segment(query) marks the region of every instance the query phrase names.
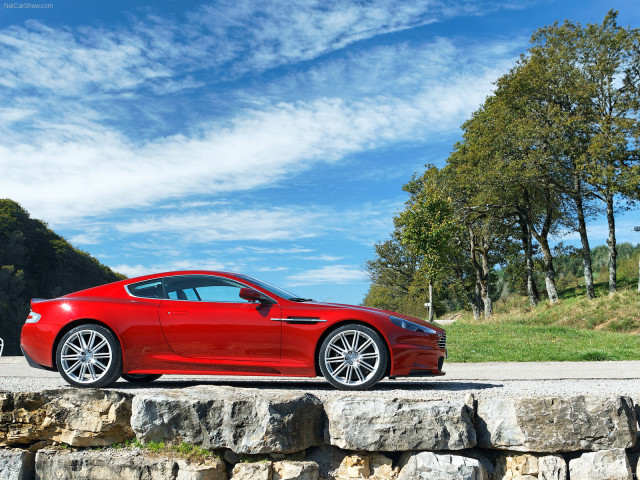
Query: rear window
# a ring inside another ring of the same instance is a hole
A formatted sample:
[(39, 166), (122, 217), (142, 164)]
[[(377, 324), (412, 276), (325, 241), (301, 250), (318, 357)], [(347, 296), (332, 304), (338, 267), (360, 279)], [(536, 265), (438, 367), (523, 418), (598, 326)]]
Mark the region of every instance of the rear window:
[(160, 299), (164, 298), (163, 290), (162, 285), (162, 279), (155, 279), (146, 281), (128, 285), (126, 288), (130, 295), (135, 297), (150, 298), (155, 298)]

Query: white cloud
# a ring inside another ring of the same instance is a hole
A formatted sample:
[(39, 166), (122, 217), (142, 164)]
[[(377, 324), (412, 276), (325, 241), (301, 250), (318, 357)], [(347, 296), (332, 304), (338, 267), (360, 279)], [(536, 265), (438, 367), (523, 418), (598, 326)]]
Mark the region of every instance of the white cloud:
[(336, 256), (324, 254), (322, 255), (312, 256), (308, 256), (302, 257), (302, 259), (307, 260), (314, 260), (330, 262), (334, 262), (340, 260), (341, 260), (345, 257), (341, 256)]
[(269, 210), (263, 209), (214, 211), (202, 213), (194, 213), (182, 215), (166, 215), (131, 221), (117, 226), (118, 230), (127, 234), (150, 233), (162, 233), (196, 242), (261, 240), (265, 241), (314, 237), (319, 234), (319, 230), (314, 228), (314, 223), (322, 214), (303, 214), (288, 209), (278, 208)]
[(289, 269), (290, 268), (282, 266), (279, 266), (275, 267), (259, 267), (253, 268), (256, 270), (262, 272), (274, 272), (285, 271)]
[(202, 125), (199, 132), (190, 137), (178, 135), (135, 145), (120, 133), (106, 129), (88, 131), (83, 127), (68, 126), (74, 141), (60, 141), (56, 131), (25, 143), (0, 146), (0, 167), (4, 173), (0, 181), (3, 194), (20, 202), (35, 215), (54, 223), (68, 222), (84, 216), (106, 214), (118, 209), (147, 206), (162, 200), (189, 195), (240, 191), (270, 184), (290, 174), (310, 168), (317, 162), (333, 162), (350, 153), (375, 148), (389, 142), (424, 137), (430, 133), (455, 128), (463, 117), (480, 103), (488, 91), (493, 74), (486, 74), (484, 78), (466, 77), (451, 80), (449, 84), (425, 89), (409, 100), (394, 98), (371, 98), (356, 102), (347, 102), (337, 98), (320, 99), (313, 102), (283, 103), (261, 111), (255, 110), (238, 115), (231, 123)]
[(327, 283), (342, 284), (366, 282), (367, 278), (361, 267), (352, 265), (331, 265), (316, 269), (308, 270), (295, 275), (287, 276), (286, 280), (290, 286), (313, 285)]
[(226, 264), (212, 260), (205, 259), (201, 261), (195, 260), (179, 260), (171, 262), (150, 265), (134, 264), (136, 265), (122, 264), (114, 265), (110, 267), (113, 271), (125, 274), (130, 278), (155, 273), (188, 270), (198, 270), (221, 271), (236, 269), (230, 264)]

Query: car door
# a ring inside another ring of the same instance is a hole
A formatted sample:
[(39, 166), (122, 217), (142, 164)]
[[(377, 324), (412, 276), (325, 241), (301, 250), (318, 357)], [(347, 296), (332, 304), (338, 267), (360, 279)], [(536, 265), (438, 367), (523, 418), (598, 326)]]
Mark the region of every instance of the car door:
[(280, 306), (276, 303), (249, 302), (239, 297), (239, 290), (246, 286), (228, 278), (212, 275), (182, 275), (164, 278), (165, 298), (161, 303), (159, 311), (160, 321), (167, 341), (174, 352), (185, 357), (210, 358), (215, 361), (234, 360), (241, 360), (267, 362), (279, 362), (281, 353), (281, 322), (274, 322), (271, 318), (280, 318)]

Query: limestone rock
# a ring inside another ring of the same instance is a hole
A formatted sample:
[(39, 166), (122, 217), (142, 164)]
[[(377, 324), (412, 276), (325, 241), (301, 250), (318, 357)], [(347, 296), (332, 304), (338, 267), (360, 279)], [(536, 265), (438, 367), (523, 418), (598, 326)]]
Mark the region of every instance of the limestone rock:
[(177, 480), (227, 480), (226, 466), (223, 460), (219, 459), (207, 459), (201, 463), (193, 463), (183, 459), (177, 459), (176, 461), (178, 468), (177, 476), (174, 478)]
[(401, 457), (400, 464), (402, 467), (397, 480), (487, 480), (487, 474), (485, 468), (478, 460), (457, 455), (441, 454), (436, 454), (432, 452), (427, 452), (413, 453), (407, 452)]
[(324, 479), (331, 478), (335, 478), (342, 462), (345, 457), (349, 455), (349, 452), (346, 452), (338, 448), (327, 445), (322, 445), (322, 446), (310, 448), (306, 454), (306, 459), (315, 462), (319, 467), (319, 476)]
[(315, 462), (307, 461), (285, 461), (274, 462), (272, 468), (273, 480), (318, 480), (319, 476), (319, 467)]
[(538, 459), (539, 471), (538, 476), (539, 480), (566, 480), (567, 476), (567, 466), (565, 461), (561, 456), (551, 455), (541, 457)]
[(104, 480), (108, 479), (133, 480), (226, 480), (227, 476), (224, 462), (219, 459), (208, 459), (203, 463), (192, 463), (183, 459), (177, 459), (150, 454), (139, 450), (116, 450), (112, 449), (102, 450), (64, 451), (49, 449), (42, 449), (36, 455), (36, 470), (39, 480)]
[(476, 436), (469, 413), (468, 406), (461, 402), (427, 401), (412, 399), (392, 399), (358, 396), (337, 397), (326, 402), (325, 409), (328, 419), (328, 431), (331, 445), (350, 450), (379, 451), (434, 450), (458, 450), (473, 447), (476, 443)]
[(273, 478), (271, 462), (256, 462), (252, 463), (239, 463), (235, 465), (232, 471), (231, 480), (272, 480)]
[(313, 395), (281, 392), (274, 392), (228, 387), (214, 387), (202, 386), (184, 389), (137, 395), (133, 401), (131, 424), (139, 440), (144, 442), (170, 440), (187, 442), (209, 448), (228, 448), (239, 454), (252, 454), (278, 452), (285, 453), (300, 451), (323, 442), (323, 411), (321, 402)]
[(93, 389), (66, 389), (46, 391), (37, 393), (0, 393), (0, 446), (32, 444), (41, 441), (53, 441), (62, 442), (75, 446), (102, 446), (124, 441), (134, 435), (130, 425), (132, 395), (118, 392)]
[(394, 479), (398, 476), (400, 469), (399, 467), (393, 467), (393, 464), (392, 460), (384, 455), (377, 453), (372, 453), (369, 457), (369, 464), (371, 476), (370, 475), (370, 480), (374, 479), (379, 480)]
[(136, 480), (140, 478), (147, 480), (156, 480), (175, 479), (178, 468), (174, 461), (167, 459), (151, 458), (134, 451), (103, 452), (90, 450), (86, 451), (68, 452), (45, 449), (37, 451), (36, 458), (36, 470), (39, 480), (104, 480), (108, 479), (129, 480)]
[(337, 480), (357, 480), (361, 479), (370, 480), (384, 480), (395, 479), (399, 472), (399, 467), (393, 467), (392, 460), (381, 454), (377, 453), (365, 454), (354, 454), (345, 455), (334, 475)]
[(24, 450), (14, 449), (0, 449), (0, 480), (29, 480), (34, 477), (34, 468), (35, 454)]
[(492, 476), (492, 480), (527, 480), (527, 477), (537, 478), (539, 471), (539, 462), (536, 456), (528, 454), (521, 454), (517, 455), (511, 454), (501, 454), (496, 457), (495, 464), (495, 470)]
[(635, 445), (637, 428), (632, 402), (628, 397), (611, 397), (576, 396), (572, 397), (491, 398), (479, 400), (477, 410), (478, 447), (528, 452), (555, 452), (620, 448), (627, 448)]
[(633, 476), (626, 453), (624, 449), (614, 449), (610, 450), (585, 453), (578, 458), (569, 461), (569, 476), (571, 480), (632, 480)]
[(336, 478), (343, 479), (369, 479), (371, 472), (370, 473), (369, 459), (367, 455), (363, 456), (356, 454), (346, 455), (343, 459), (336, 474)]

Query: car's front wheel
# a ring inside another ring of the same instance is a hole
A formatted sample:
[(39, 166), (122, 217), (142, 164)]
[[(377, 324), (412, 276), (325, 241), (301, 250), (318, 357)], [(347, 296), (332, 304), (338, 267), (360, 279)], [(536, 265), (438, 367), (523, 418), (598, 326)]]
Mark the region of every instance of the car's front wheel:
[(145, 383), (154, 381), (162, 377), (162, 374), (122, 374), (121, 377), (125, 380), (129, 382), (136, 383)]
[(359, 324), (349, 324), (338, 328), (330, 333), (322, 342), (319, 352), (319, 365), (322, 373), (329, 383), (341, 390), (365, 390), (376, 384), (384, 375), (388, 361), (388, 356), (384, 341), (377, 332), (370, 328)]
[(122, 354), (118, 340), (112, 332), (103, 326), (91, 324), (75, 327), (64, 335), (58, 345), (56, 352), (56, 360), (58, 369), (62, 377), (73, 386), (98, 388), (107, 386), (115, 382), (122, 373)]

